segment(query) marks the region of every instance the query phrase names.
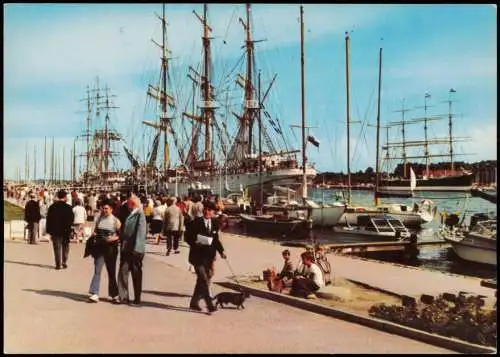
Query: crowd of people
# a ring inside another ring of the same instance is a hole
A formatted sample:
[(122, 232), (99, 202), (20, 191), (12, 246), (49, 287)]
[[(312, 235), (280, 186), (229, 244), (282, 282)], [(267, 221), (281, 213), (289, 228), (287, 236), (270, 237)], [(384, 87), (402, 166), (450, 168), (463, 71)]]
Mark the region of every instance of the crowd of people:
[[(56, 270), (67, 269), (71, 240), (85, 242), (84, 258), (91, 256), (94, 260), (94, 270), (89, 289), (89, 302), (99, 302), (99, 291), (102, 268), (106, 266), (108, 278), (108, 293), (113, 303), (140, 306), (142, 286), (142, 266), (148, 236), (154, 239), (158, 245), (163, 237), (166, 241), (166, 255), (181, 253), (178, 246), (183, 239), (190, 247), (188, 260), (197, 276), (195, 287), (189, 307), (200, 312), (199, 300), (204, 299), (209, 314), (216, 310), (210, 295), (210, 284), (214, 271), (214, 264), (217, 252), (224, 260), (226, 257), (223, 246), (219, 238), (219, 231), (224, 225), (224, 221), (221, 217), (223, 208), (217, 197), (172, 197), (164, 195), (140, 196), (132, 194), (90, 192), (86, 194), (72, 190), (68, 192), (63, 189), (57, 191), (33, 187), (28, 190), (4, 187), (4, 195), (24, 206), (25, 219), (27, 226), (29, 244), (36, 244), (41, 235), (48, 234), (53, 246)], [(130, 299), (128, 287), (129, 274), (132, 276), (134, 299)], [(93, 228), (87, 237), (84, 233), (84, 226), (89, 226), (89, 220)]]

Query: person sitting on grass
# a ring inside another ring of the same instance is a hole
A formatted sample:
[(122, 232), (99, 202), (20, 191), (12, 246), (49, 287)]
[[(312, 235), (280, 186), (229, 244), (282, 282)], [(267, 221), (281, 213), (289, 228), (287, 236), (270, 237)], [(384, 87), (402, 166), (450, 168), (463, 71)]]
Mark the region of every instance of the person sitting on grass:
[(313, 261), (313, 255), (309, 250), (301, 254), (302, 263), (300, 271), (296, 271), (296, 275), (293, 279), (291, 288), (290, 295), (300, 297), (311, 299), (316, 297), (314, 293), (326, 284), (325, 283), (321, 269)]
[(268, 281), (268, 286), (269, 290), (273, 291), (280, 292), (286, 287), (290, 287), (293, 279), (295, 270), (292, 262), (290, 258), (290, 250), (286, 249), (282, 252), (282, 256), (284, 260), (284, 265), (280, 273), (276, 274), (271, 274)]

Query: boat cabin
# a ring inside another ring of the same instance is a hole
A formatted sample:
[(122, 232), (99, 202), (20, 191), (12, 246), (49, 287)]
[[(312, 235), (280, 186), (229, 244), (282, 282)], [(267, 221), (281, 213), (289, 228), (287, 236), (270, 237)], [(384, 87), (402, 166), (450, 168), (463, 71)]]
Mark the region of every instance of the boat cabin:
[(380, 233), (382, 234), (387, 233), (395, 233), (400, 232), (402, 237), (410, 236), (408, 229), (404, 225), (401, 220), (395, 217), (385, 215), (383, 216), (379, 216), (361, 215), (357, 217), (357, 225), (364, 228), (367, 232)]

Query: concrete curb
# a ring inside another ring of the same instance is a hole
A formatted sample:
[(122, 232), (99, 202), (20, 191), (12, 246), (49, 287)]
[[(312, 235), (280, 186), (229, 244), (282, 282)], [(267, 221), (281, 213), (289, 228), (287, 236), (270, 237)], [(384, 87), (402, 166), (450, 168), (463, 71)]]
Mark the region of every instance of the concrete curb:
[(421, 341), (436, 346), (462, 353), (491, 353), (496, 354), (496, 349), (470, 343), (456, 339), (429, 333), (376, 318), (368, 317), (336, 308), (328, 307), (314, 302), (310, 300), (301, 299), (291, 296), (237, 284), (232, 282), (217, 282), (218, 285), (235, 290), (244, 290), (255, 296), (286, 304), (298, 308), (355, 323), (386, 332)]

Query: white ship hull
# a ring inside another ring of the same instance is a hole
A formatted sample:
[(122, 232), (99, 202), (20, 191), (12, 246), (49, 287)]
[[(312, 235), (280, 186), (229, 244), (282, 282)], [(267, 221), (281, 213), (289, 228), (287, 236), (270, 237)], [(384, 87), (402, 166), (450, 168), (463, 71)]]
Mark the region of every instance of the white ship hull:
[[(210, 188), (215, 194), (222, 195), (228, 191), (239, 191), (254, 186), (260, 185), (259, 172), (250, 172), (246, 173), (221, 175), (214, 175), (200, 176), (196, 177), (191, 180), (181, 182), (181, 177), (176, 184), (175, 178), (171, 178), (168, 188), (171, 193), (177, 196), (187, 194), (190, 188)], [(295, 169), (286, 169), (264, 172), (262, 174), (262, 181), (264, 185), (270, 184), (289, 185), (300, 185), (302, 181), (302, 169), (297, 168)], [(309, 183), (316, 175), (316, 170), (312, 168), (306, 168), (307, 179)]]
[(497, 264), (497, 254), (496, 250), (482, 248), (464, 244), (460, 242), (456, 242), (451, 240), (447, 240), (451, 243), (452, 248), (457, 255), (461, 258), (468, 261), (496, 266)]
[(313, 225), (318, 226), (335, 226), (339, 221), (345, 210), (345, 205), (333, 205), (329, 207), (312, 208), (312, 215)]
[[(395, 238), (396, 236), (396, 232), (377, 232), (370, 230), (368, 230), (363, 227), (355, 227), (339, 226), (335, 226), (334, 231), (339, 233), (359, 235), (368, 236), (380, 237), (389, 238)], [(402, 232), (401, 235), (402, 238), (409, 238), (410, 235), (406, 233)]]

